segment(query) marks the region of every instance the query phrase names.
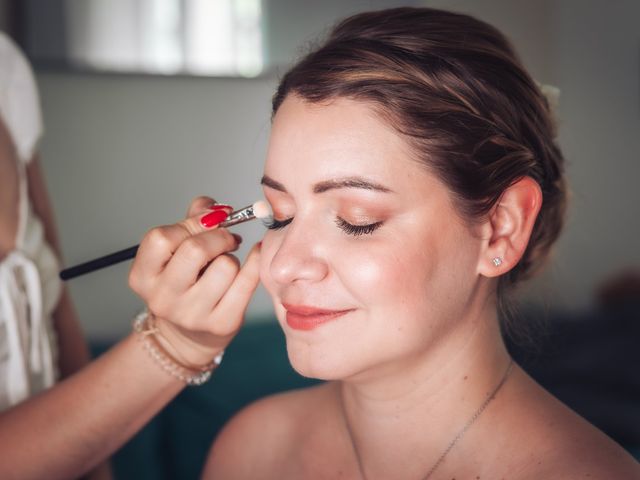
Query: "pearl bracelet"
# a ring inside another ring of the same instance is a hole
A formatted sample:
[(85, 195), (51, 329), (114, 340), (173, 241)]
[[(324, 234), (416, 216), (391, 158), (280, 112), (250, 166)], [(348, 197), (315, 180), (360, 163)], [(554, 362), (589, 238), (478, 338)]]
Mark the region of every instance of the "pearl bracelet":
[(137, 334), (143, 345), (155, 362), (159, 364), (163, 370), (187, 384), (191, 386), (198, 386), (203, 384), (211, 378), (212, 371), (220, 365), (224, 352), (220, 352), (210, 363), (204, 366), (200, 367), (187, 366), (176, 360), (156, 339), (154, 335), (161, 335), (159, 329), (149, 321), (149, 312), (145, 309), (134, 318), (133, 325), (133, 329)]

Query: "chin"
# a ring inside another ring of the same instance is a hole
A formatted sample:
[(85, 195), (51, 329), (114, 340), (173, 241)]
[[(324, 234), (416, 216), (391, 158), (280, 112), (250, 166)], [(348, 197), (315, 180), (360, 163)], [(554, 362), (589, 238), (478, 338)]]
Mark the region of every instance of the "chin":
[(354, 359), (346, 357), (335, 349), (330, 348), (324, 349), (300, 341), (287, 338), (287, 351), (289, 360), (292, 367), (297, 373), (304, 377), (327, 381), (344, 379), (356, 373)]

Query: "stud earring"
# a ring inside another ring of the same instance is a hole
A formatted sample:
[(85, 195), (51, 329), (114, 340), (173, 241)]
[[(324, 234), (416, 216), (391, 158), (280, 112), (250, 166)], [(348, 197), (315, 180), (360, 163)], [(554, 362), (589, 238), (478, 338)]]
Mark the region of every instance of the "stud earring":
[(499, 257), (494, 257), (492, 260), (493, 263), (496, 268), (502, 264), (502, 259)]

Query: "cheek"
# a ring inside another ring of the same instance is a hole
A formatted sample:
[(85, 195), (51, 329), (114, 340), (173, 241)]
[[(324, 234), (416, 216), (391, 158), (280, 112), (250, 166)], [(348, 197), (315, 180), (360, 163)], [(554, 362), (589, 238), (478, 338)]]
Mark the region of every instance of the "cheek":
[(343, 285), (347, 286), (352, 296), (361, 302), (363, 307), (388, 304), (396, 306), (400, 303), (405, 304), (411, 301), (418, 289), (424, 290), (424, 283), (429, 274), (430, 266), (425, 255), (410, 246), (394, 242), (376, 245), (370, 244), (357, 249), (344, 249), (337, 253), (338, 258), (334, 258), (333, 266)]
[(270, 275), (270, 266), (274, 256), (277, 247), (275, 245), (272, 236), (268, 231), (262, 241), (259, 270), (260, 281), (271, 296), (273, 297), (274, 293), (273, 286), (273, 282)]
[(445, 233), (446, 229), (437, 235), (431, 228), (411, 237), (388, 239), (378, 244), (368, 244), (360, 249), (345, 249), (339, 253), (342, 263), (334, 262), (334, 269), (341, 273), (342, 282), (349, 290), (353, 297), (360, 301), (363, 307), (376, 308), (387, 323), (392, 317), (401, 322), (409, 320), (405, 317), (422, 318), (444, 313), (457, 305), (455, 294), (465, 295), (473, 276), (472, 270), (475, 248), (471, 243), (465, 240), (464, 232)]

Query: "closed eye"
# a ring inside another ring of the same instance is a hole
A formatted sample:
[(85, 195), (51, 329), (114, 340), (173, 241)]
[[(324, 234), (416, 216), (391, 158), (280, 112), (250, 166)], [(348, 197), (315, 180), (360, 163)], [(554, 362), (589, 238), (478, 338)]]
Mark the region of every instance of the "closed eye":
[(267, 228), (271, 230), (278, 230), (283, 228), (289, 224), (293, 219), (293, 217), (281, 221), (274, 218), (271, 219), (266, 225)]
[[(338, 227), (346, 233), (353, 236), (358, 236), (371, 234), (384, 223), (381, 221), (365, 225), (354, 225), (347, 222), (343, 218), (338, 217), (335, 222)], [(293, 220), (293, 217), (283, 220), (278, 220), (274, 218), (266, 225), (269, 230), (278, 230), (283, 228), (290, 224)]]
[(343, 219), (338, 217), (336, 220), (336, 224), (346, 233), (350, 235), (357, 236), (371, 234), (384, 223), (381, 221), (366, 225), (354, 225), (347, 222)]

